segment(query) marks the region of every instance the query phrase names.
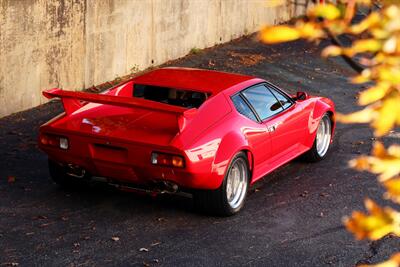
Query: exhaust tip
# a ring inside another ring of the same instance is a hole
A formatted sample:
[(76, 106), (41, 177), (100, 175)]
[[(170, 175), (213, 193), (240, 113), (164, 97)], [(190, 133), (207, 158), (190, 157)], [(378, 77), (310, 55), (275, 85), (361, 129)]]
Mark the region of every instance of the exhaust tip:
[(84, 177), (86, 173), (85, 169), (77, 165), (71, 164), (67, 164), (66, 167), (66, 174), (77, 178), (84, 178)]

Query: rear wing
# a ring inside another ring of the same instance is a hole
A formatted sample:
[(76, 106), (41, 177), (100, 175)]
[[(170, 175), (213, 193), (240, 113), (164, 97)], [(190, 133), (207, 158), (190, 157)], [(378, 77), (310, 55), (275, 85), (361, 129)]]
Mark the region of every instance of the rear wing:
[(169, 113), (176, 116), (177, 121), (177, 125), (180, 133), (187, 126), (191, 118), (195, 116), (197, 112), (196, 108), (188, 109), (183, 107), (175, 106), (148, 100), (138, 98), (117, 96), (113, 95), (98, 94), (82, 92), (67, 91), (57, 88), (56, 88), (43, 91), (43, 95), (48, 99), (57, 98), (61, 99), (64, 109), (67, 115), (72, 113), (85, 105), (89, 102), (131, 108), (135, 108), (161, 112), (165, 113)]
[(56, 98), (60, 98), (64, 107), (65, 113), (70, 114), (87, 104), (86, 102), (96, 103), (123, 107), (144, 109), (158, 111), (166, 112), (168, 113), (183, 114), (187, 109), (183, 107), (175, 106), (170, 105), (148, 100), (138, 98), (117, 96), (113, 95), (98, 94), (82, 92), (67, 91), (57, 88), (42, 91), (44, 96), (49, 99)]

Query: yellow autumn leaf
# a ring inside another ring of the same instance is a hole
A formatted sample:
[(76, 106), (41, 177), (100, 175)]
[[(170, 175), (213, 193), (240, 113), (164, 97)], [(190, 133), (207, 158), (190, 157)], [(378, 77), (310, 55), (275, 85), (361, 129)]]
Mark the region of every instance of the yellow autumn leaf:
[(395, 126), (399, 115), (400, 117), (400, 96), (390, 96), (385, 98), (382, 103), (380, 109), (377, 109), (378, 115), (374, 119), (372, 126), (375, 130), (374, 134), (377, 136), (381, 136), (386, 134)]
[(386, 82), (382, 82), (360, 93), (358, 101), (359, 105), (367, 105), (371, 103), (375, 102), (383, 98), (390, 91), (391, 87), (390, 83)]
[[(324, 22), (324, 26), (328, 31), (329, 32), (334, 35), (340, 35), (348, 31), (348, 24), (341, 20), (334, 20), (332, 21), (326, 21)], [(317, 23), (316, 23), (319, 27), (321, 25)]]
[(382, 142), (376, 141), (378, 142), (374, 142), (372, 151), (371, 153), (373, 156), (382, 158), (387, 156), (388, 154)]
[(399, 44), (399, 38), (396, 36), (392, 36), (384, 42), (384, 43), (382, 51), (389, 54), (394, 53), (398, 53), (400, 49)]
[(313, 17), (318, 17), (323, 18), (329, 20), (333, 20), (339, 18), (341, 14), (340, 11), (335, 5), (331, 4), (326, 4), (320, 5), (322, 4), (318, 5), (317, 5), (309, 10), (308, 15), (308, 16)]
[(381, 63), (391, 66), (395, 65), (400, 66), (400, 56), (398, 55), (391, 55), (381, 52), (379, 52), (374, 58), (374, 62), (377, 64), (381, 64)]
[(400, 234), (400, 214), (391, 208), (389, 207), (381, 208), (370, 199), (366, 199), (365, 203), (368, 213), (358, 212), (360, 211), (354, 211), (351, 216), (344, 218), (344, 223), (347, 229), (355, 235), (357, 239), (363, 239), (367, 238), (372, 240), (376, 240), (381, 238), (386, 235), (392, 233), (398, 235)]
[(395, 202), (400, 203), (400, 177), (395, 177), (384, 182), (383, 184), (387, 192), (384, 195), (385, 198), (390, 199)]
[(374, 38), (379, 39), (384, 39), (388, 38), (391, 34), (390, 32), (384, 29), (379, 27), (375, 27), (375, 28), (370, 29), (370, 32)]
[(373, 157), (369, 159), (370, 165), (368, 172), (369, 171), (376, 174), (379, 174), (379, 180), (382, 182), (392, 178), (400, 174), (400, 159), (391, 158), (381, 159)]
[(373, 12), (359, 23), (354, 25), (350, 26), (348, 32), (354, 34), (359, 34), (378, 24), (380, 24), (379, 23), (381, 19), (379, 14), (375, 12)]
[(383, 11), (384, 15), (387, 16), (388, 19), (392, 19), (389, 21), (393, 22), (397, 22), (396, 19), (400, 17), (400, 7), (398, 5), (390, 4)]
[(400, 159), (400, 145), (393, 145), (389, 147), (387, 151), (387, 154)]
[(358, 265), (358, 267), (396, 267), (400, 266), (400, 253), (396, 253), (388, 260), (377, 264), (369, 265)]
[(382, 47), (382, 45), (381, 41), (374, 39), (362, 39), (364, 40), (359, 40), (354, 42), (352, 46), (348, 51), (352, 51), (348, 54), (353, 54), (369, 52), (375, 52), (379, 51)]
[(378, 77), (380, 81), (386, 81), (390, 82), (394, 84), (400, 84), (400, 70), (399, 66), (397, 66), (391, 67), (386, 65), (382, 65), (378, 67), (376, 67), (376, 69), (378, 73)]
[(367, 156), (363, 156), (359, 157), (350, 161), (349, 162), (349, 166), (355, 169), (360, 171), (369, 170), (370, 164)]
[(356, 76), (351, 79), (351, 82), (357, 84), (365, 83), (370, 81), (372, 77), (372, 73), (370, 69), (364, 69), (361, 73), (360, 75)]
[(338, 46), (331, 45), (323, 49), (322, 54), (321, 52), (322, 57), (331, 57), (338, 56), (342, 54), (342, 48), (341, 48)]
[(270, 44), (272, 44), (284, 42), (296, 40), (300, 38), (301, 37), (300, 33), (296, 28), (288, 26), (282, 25), (278, 25), (280, 26), (268, 26), (261, 30), (260, 35), (260, 39), (264, 42)]
[(300, 34), (302, 38), (313, 40), (320, 38), (322, 38), (325, 34), (325, 33), (320, 27), (317, 23), (312, 22), (304, 23), (301, 22), (296, 24), (296, 27)]
[(375, 113), (375, 112), (372, 108), (368, 107), (362, 110), (348, 114), (342, 114), (338, 113), (336, 117), (339, 122), (346, 123), (367, 123), (374, 119)]
[(378, 175), (379, 181), (384, 182), (395, 177), (400, 175), (400, 146), (392, 145), (387, 151), (381, 142), (375, 142), (372, 152), (372, 156), (362, 156), (352, 160), (349, 163), (350, 166), (358, 170), (363, 171), (368, 171)]

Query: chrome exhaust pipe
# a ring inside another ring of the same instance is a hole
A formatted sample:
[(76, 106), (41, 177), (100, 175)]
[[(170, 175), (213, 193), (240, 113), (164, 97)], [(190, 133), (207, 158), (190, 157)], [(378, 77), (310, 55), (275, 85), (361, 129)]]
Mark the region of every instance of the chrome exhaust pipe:
[(66, 174), (70, 176), (72, 176), (76, 178), (84, 178), (84, 177), (86, 173), (85, 169), (77, 165), (71, 164), (67, 164), (66, 167)]
[(162, 181), (163, 186), (165, 189), (160, 192), (162, 193), (166, 193), (175, 194), (178, 190), (179, 188), (177, 184), (167, 181)]

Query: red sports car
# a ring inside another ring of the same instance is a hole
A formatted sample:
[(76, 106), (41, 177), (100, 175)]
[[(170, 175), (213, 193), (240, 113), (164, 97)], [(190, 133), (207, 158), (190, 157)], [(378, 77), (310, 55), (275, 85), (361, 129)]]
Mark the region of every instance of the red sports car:
[(39, 146), (49, 156), (49, 168), (52, 179), (62, 187), (76, 187), (91, 179), (105, 181), (122, 189), (161, 193), (166, 192), (174, 193), (179, 191), (192, 193), (195, 207), (203, 211), (224, 215), (232, 215), (242, 208), (250, 185), (285, 163), (301, 155), (310, 161), (319, 161), (325, 157), (331, 143), (335, 124), (335, 113), (334, 104), (330, 99), (322, 97), (312, 97), (301, 91), (293, 96), (265, 80), (249, 76), (189, 68), (163, 68), (148, 72), (125, 82), (101, 94), (66, 91), (59, 89), (53, 89), (42, 92), (48, 98), (60, 98), (66, 111), (40, 127)]

